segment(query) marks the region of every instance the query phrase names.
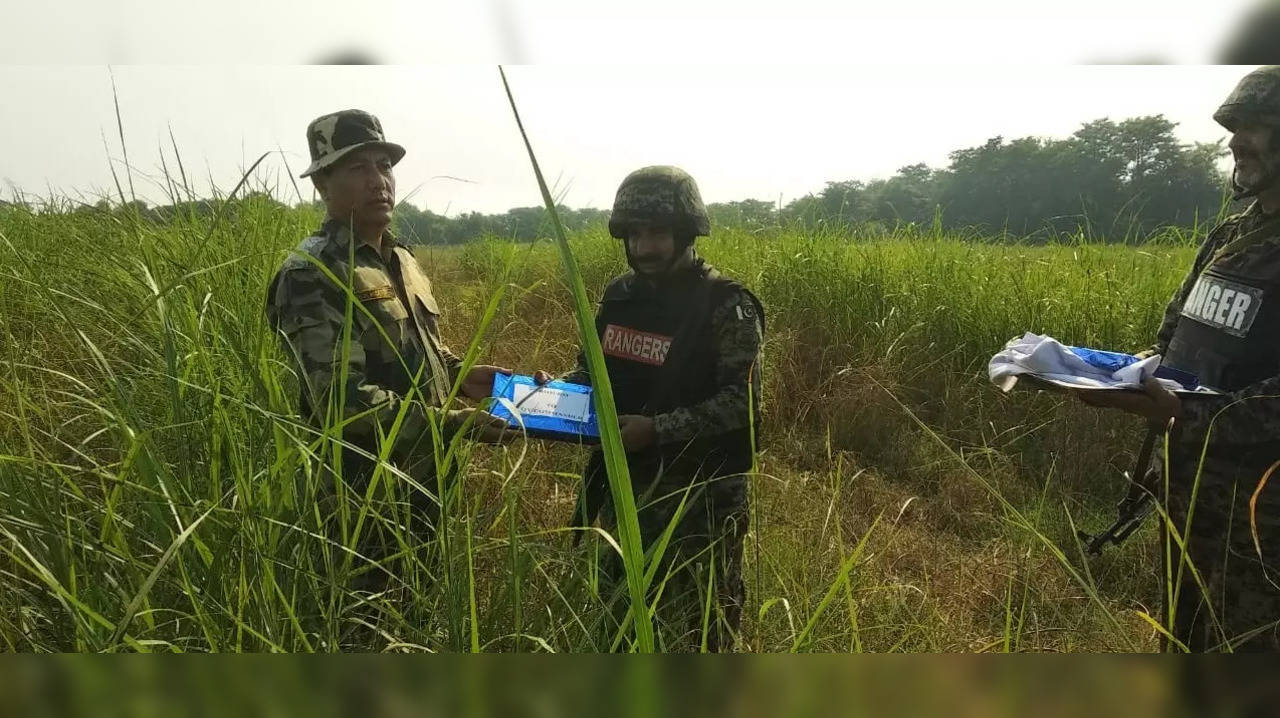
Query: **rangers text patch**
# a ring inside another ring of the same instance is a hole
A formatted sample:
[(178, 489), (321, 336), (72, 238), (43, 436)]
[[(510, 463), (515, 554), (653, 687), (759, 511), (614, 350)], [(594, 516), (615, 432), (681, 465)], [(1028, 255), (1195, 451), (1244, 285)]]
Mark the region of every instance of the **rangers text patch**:
[(1262, 305), (1264, 291), (1262, 290), (1206, 274), (1200, 277), (1188, 295), (1181, 311), (1182, 315), (1217, 328), (1237, 337), (1243, 337), (1247, 334)]
[(605, 329), (602, 341), (603, 352), (607, 355), (629, 360), (660, 366), (664, 363), (672, 341), (671, 337), (640, 331), (626, 327), (610, 324)]

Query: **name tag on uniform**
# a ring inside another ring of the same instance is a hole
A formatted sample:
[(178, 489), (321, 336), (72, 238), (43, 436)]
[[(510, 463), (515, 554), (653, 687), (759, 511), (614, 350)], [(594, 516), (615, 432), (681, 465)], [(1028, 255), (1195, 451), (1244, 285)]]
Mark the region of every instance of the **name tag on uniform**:
[(605, 329), (602, 344), (603, 352), (608, 355), (623, 359), (659, 366), (663, 365), (672, 342), (672, 337), (640, 331), (627, 327), (610, 324)]
[(1222, 330), (1237, 337), (1246, 336), (1261, 307), (1264, 294), (1263, 290), (1205, 274), (1200, 277), (1189, 294), (1181, 310), (1182, 315)]
[(391, 299), (395, 297), (395, 293), (390, 284), (386, 285), (358, 290), (354, 293), (359, 301), (367, 301)]

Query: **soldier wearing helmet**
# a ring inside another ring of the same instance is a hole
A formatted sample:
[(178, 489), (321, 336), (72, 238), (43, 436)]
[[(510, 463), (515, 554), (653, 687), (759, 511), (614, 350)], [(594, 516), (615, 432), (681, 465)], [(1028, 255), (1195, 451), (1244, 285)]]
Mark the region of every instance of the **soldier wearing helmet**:
[[(651, 586), (662, 595), (658, 616), (666, 649), (731, 650), (738, 634), (745, 591), (741, 575), (742, 544), (748, 518), (747, 474), (752, 468), (760, 405), (759, 359), (764, 327), (762, 305), (748, 289), (724, 276), (696, 254), (694, 241), (710, 232), (710, 221), (693, 177), (673, 166), (646, 167), (629, 174), (619, 186), (608, 227), (611, 235), (620, 240), (632, 271), (613, 280), (604, 291), (596, 322), (618, 411), (646, 549), (653, 547), (669, 524), (676, 527)], [(587, 526), (599, 515), (606, 529), (615, 526), (602, 456), (597, 450), (588, 460), (576, 520)], [(609, 552), (602, 573), (618, 588), (623, 578), (614, 552)], [(583, 358), (568, 380), (589, 385), (592, 381)], [(712, 607), (704, 625), (704, 606)], [(708, 585), (716, 593), (708, 602)]]
[(1230, 146), (1235, 161), (1233, 184), (1237, 198), (1254, 197), (1273, 189), (1280, 180), (1280, 139), (1274, 129), (1280, 126), (1280, 65), (1259, 68), (1245, 77), (1214, 114), (1214, 119), (1233, 134)]
[(1168, 495), (1156, 497), (1166, 502), (1171, 528), (1182, 541), (1161, 541), (1167, 547), (1164, 576), (1173, 577), (1172, 602), (1165, 613), (1174, 638), (1189, 650), (1279, 649), (1280, 641), (1280, 486), (1266, 484), (1271, 470), (1280, 460), (1280, 67), (1262, 67), (1243, 78), (1213, 117), (1232, 134), (1229, 144), (1234, 160), (1233, 184), (1236, 196), (1255, 198), (1245, 212), (1230, 217), (1210, 232), (1184, 281), (1171, 300), (1151, 351), (1162, 355), (1162, 364), (1195, 375), (1201, 384), (1222, 392), (1222, 397), (1182, 399), (1151, 382), (1145, 394), (1092, 399), (1089, 403), (1145, 416), (1158, 428), (1170, 427), (1156, 470), (1168, 466), (1168, 476), (1152, 485), (1168, 486)]

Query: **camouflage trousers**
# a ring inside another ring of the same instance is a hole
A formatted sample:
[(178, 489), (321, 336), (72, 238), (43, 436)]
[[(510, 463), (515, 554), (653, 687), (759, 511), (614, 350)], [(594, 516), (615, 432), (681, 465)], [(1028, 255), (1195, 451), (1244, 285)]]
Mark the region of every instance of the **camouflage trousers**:
[[(660, 650), (672, 652), (708, 651), (713, 652), (732, 651), (740, 638), (742, 612), (746, 596), (742, 573), (743, 543), (748, 529), (749, 513), (745, 477), (739, 476), (677, 480), (669, 478), (654, 483), (636, 500), (642, 543), (649, 556), (673, 521), (677, 522), (670, 540), (660, 559), (646, 599), (652, 605), (656, 601), (656, 626)], [(615, 630), (629, 609), (629, 597), (622, 561), (611, 549), (600, 554), (601, 595), (610, 600)], [(607, 499), (600, 517), (603, 528), (616, 534), (616, 516), (611, 498)], [(677, 517), (683, 499), (683, 512)]]
[[(1161, 578), (1162, 594), (1172, 611), (1171, 634), (1193, 652), (1229, 650), (1262, 651), (1280, 650), (1280, 501), (1280, 479), (1259, 485), (1270, 464), (1208, 457), (1201, 468), (1193, 501), (1192, 490), (1199, 461), (1199, 447), (1175, 447), (1170, 457), (1172, 468), (1166, 505), (1175, 531), (1185, 538), (1185, 551), (1172, 541), (1167, 542)], [(1171, 602), (1166, 589), (1171, 585), (1175, 594)], [(1250, 502), (1257, 492), (1251, 519)]]

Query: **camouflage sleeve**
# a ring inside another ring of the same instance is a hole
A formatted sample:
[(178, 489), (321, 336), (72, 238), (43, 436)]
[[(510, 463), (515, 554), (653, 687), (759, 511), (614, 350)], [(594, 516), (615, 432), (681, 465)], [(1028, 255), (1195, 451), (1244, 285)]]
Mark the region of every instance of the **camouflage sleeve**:
[(463, 363), (463, 359), (455, 354), (445, 345), (441, 344), (439, 348), (441, 358), (449, 374), (449, 379), (451, 384), (456, 383), (459, 379)]
[(743, 292), (736, 292), (712, 312), (712, 330), (718, 355), (716, 374), (717, 393), (702, 402), (653, 416), (657, 444), (668, 444), (688, 441), (698, 435), (715, 434), (749, 427), (751, 411), (760, 412), (760, 381), (758, 367), (762, 335), (762, 329), (754, 301)]
[(1182, 403), (1183, 416), (1179, 421), (1185, 428), (1198, 434), (1208, 431), (1212, 421), (1212, 438), (1235, 444), (1249, 444), (1275, 441), (1280, 435), (1280, 375), (1255, 383), (1221, 398), (1188, 400)]
[(1191, 267), (1181, 284), (1174, 293), (1166, 307), (1157, 335), (1156, 342), (1144, 352), (1138, 354), (1143, 357), (1155, 354), (1165, 354), (1177, 325), (1182, 307), (1188, 295), (1212, 256), (1222, 244), (1223, 225), (1211, 232), (1199, 249)]
[[(346, 294), (316, 268), (308, 266), (285, 271), (276, 279), (269, 314), (274, 328), (282, 337), (285, 350), (294, 363), (314, 411), (322, 415), (343, 373), (343, 335), (346, 322)], [(367, 380), (365, 350), (353, 332), (347, 347), (345, 393), (340, 419), (351, 421), (343, 426), (344, 434), (352, 439), (372, 441), (381, 429), (384, 433), (390, 428), (404, 401), (402, 397)], [(399, 436), (405, 441), (414, 441), (427, 430), (425, 410), (418, 404), (407, 412)]]

